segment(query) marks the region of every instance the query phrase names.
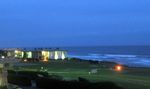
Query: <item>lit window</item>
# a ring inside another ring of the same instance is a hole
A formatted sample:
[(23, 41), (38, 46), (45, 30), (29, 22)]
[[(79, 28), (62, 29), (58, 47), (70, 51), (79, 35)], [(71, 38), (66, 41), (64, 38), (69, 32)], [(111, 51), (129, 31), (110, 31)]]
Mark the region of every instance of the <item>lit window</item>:
[(57, 59), (55, 60), (59, 59), (59, 56), (57, 51), (55, 51), (54, 59)]
[(66, 57), (65, 58), (65, 54), (66, 53), (62, 52), (62, 59), (64, 60)]

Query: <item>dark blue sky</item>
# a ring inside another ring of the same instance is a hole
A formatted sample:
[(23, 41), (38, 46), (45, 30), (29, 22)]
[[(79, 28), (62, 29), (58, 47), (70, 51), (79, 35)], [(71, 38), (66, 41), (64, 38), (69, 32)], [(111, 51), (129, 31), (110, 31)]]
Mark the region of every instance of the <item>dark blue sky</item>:
[(12, 47), (47, 46), (82, 46), (103, 45), (150, 45), (150, 0), (0, 0), (0, 47)]

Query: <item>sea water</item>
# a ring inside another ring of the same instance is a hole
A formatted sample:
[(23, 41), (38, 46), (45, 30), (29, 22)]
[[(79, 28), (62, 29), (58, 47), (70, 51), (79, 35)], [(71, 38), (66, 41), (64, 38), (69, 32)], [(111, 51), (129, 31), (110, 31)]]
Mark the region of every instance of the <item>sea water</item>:
[(86, 60), (90, 60), (107, 61), (111, 61), (130, 66), (137, 67), (150, 67), (150, 46), (92, 46), (94, 47), (90, 46), (92, 47), (66, 47), (62, 49), (66, 49), (68, 52), (68, 56), (71, 57), (80, 58)]

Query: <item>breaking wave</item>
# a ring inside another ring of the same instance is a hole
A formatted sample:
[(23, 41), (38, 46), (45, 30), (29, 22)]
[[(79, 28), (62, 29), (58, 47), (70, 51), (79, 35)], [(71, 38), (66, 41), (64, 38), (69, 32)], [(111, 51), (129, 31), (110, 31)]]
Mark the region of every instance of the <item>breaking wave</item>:
[(113, 54), (89, 54), (87, 55), (69, 55), (69, 57), (74, 57), (83, 59), (87, 60), (91, 60), (106, 61), (111, 61), (123, 64), (130, 66), (139, 67), (150, 67), (150, 57), (145, 55), (127, 55)]

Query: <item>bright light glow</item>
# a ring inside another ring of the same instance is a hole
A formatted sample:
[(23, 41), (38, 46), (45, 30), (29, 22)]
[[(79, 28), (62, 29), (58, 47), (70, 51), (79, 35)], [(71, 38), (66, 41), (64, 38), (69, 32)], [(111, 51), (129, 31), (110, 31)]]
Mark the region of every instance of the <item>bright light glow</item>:
[(32, 58), (32, 52), (27, 52), (27, 58)]
[(6, 57), (4, 56), (0, 57), (3, 59)]
[(15, 54), (15, 57), (17, 57), (17, 54)]
[(42, 55), (44, 63), (45, 62), (47, 62), (49, 58), (49, 53), (50, 55), (49, 51), (42, 51)]
[(62, 52), (62, 59), (64, 60), (66, 57), (65, 58), (65, 54), (66, 53)]
[(21, 52), (21, 58), (23, 58), (24, 54), (24, 52)]
[(15, 53), (18, 53), (20, 51), (16, 50), (15, 49)]
[(27, 62), (27, 59), (24, 59), (24, 62)]
[(48, 59), (44, 59), (43, 62), (48, 62)]
[(117, 67), (116, 65), (116, 70), (119, 71), (123, 70), (122, 69), (122, 66), (118, 65)]
[(19, 50), (15, 50), (14, 53), (15, 57), (19, 58), (23, 58), (24, 52), (23, 52)]
[(55, 51), (54, 59), (56, 60), (59, 59), (59, 56), (57, 51)]

